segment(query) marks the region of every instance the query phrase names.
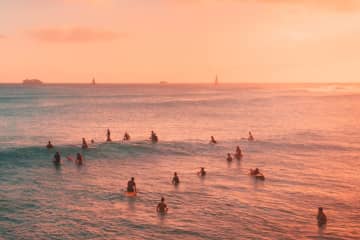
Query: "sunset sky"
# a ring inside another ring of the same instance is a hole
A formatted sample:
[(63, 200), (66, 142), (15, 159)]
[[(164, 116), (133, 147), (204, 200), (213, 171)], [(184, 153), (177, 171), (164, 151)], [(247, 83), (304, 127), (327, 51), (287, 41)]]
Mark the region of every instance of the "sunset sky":
[(353, 0), (0, 0), (0, 83), (11, 83), (20, 82), (26, 78), (38, 78), (48, 83), (64, 82), (89, 83), (94, 76), (98, 82), (111, 83), (131, 83), (140, 82), (149, 83), (162, 81), (177, 82), (211, 82), (218, 73), (221, 82), (360, 82), (360, 1)]

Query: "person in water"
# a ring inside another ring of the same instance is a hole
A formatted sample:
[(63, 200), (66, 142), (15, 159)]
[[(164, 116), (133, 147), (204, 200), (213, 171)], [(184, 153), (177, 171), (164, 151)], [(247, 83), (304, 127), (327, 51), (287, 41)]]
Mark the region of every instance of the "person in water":
[(165, 202), (164, 196), (163, 198), (162, 196), (161, 201), (157, 206), (156, 211), (161, 214), (164, 214), (168, 212), (168, 208)]
[(132, 177), (131, 180), (128, 181), (127, 192), (136, 192), (136, 184), (134, 180), (134, 177)]
[(215, 136), (211, 136), (211, 138), (210, 143), (214, 144), (218, 143), (217, 142), (214, 137)]
[(199, 174), (201, 176), (205, 176), (206, 174), (205, 168), (203, 167), (201, 167)]
[(249, 132), (248, 141), (254, 141), (254, 138), (250, 130)]
[(46, 146), (47, 149), (50, 149), (54, 148), (54, 147), (51, 142), (52, 141), (48, 141), (48, 144)]
[(239, 159), (242, 157), (242, 152), (239, 146), (238, 145), (236, 149), (235, 156), (238, 160)]
[(109, 129), (107, 129), (107, 140), (105, 141), (109, 142), (113, 141), (111, 139), (111, 133)]
[(172, 180), (172, 184), (174, 185), (178, 185), (180, 182), (179, 178), (176, 171), (175, 173), (174, 171), (174, 176)]
[(151, 133), (150, 140), (154, 143), (158, 142), (158, 137), (154, 131), (151, 131)]
[(59, 165), (61, 164), (61, 157), (59, 152), (56, 152), (54, 156), (54, 161), (53, 159), (54, 164)]
[(227, 161), (230, 162), (233, 160), (233, 159), (230, 153), (228, 153), (227, 156)]
[(94, 144), (95, 143), (94, 139), (91, 139), (91, 144)]
[(123, 141), (129, 141), (130, 140), (130, 136), (126, 131), (124, 134)]
[(83, 158), (81, 154), (79, 153), (77, 153), (76, 158), (75, 164), (76, 163), (78, 165), (82, 165), (83, 163)]
[(260, 173), (259, 169), (257, 168), (253, 169), (255, 170), (251, 169), (250, 171), (251, 175), (256, 175)]
[(82, 149), (88, 149), (88, 145), (85, 139), (86, 138), (82, 138)]
[(323, 209), (324, 208), (320, 207), (318, 209), (317, 219), (319, 228), (320, 227), (321, 227), (327, 223), (327, 218), (323, 211)]

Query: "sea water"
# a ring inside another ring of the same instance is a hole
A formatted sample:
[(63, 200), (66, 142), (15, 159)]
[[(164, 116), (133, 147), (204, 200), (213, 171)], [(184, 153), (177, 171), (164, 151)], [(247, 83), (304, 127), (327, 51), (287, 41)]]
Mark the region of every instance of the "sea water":
[[(46, 85), (40, 86), (0, 85), (0, 239), (360, 239), (360, 85), (244, 85), (163, 85)], [(123, 192), (131, 176), (135, 178), (139, 193), (136, 198), (126, 197)], [(319, 229), (316, 221), (317, 207), (323, 207), (328, 219), (327, 227)], [(226, 162), (226, 155), (235, 151), (239, 145), (245, 155), (241, 161)], [(155, 208), (163, 196), (169, 208), (168, 215), (158, 216)], [(258, 181), (248, 175), (249, 169), (257, 167), (265, 176), (265, 181)], [(84, 165), (79, 167), (65, 157), (75, 156), (79, 151), (84, 157)], [(51, 161), (56, 150), (62, 155), (62, 165), (56, 168)], [(170, 183), (175, 170), (179, 175), (181, 183), (177, 188)], [(153, 144), (148, 141), (152, 129), (159, 136), (159, 143)], [(92, 148), (86, 150), (80, 149), (83, 136)], [(121, 142), (125, 130), (131, 135), (131, 142)], [(109, 128), (113, 142), (105, 143), (107, 128)], [(202, 178), (196, 174), (204, 166), (208, 174)], [(252, 131), (256, 141), (247, 142), (248, 131)], [(54, 149), (49, 150), (44, 147), (50, 139), (54, 145)], [(215, 145), (208, 144), (212, 134), (219, 143)]]

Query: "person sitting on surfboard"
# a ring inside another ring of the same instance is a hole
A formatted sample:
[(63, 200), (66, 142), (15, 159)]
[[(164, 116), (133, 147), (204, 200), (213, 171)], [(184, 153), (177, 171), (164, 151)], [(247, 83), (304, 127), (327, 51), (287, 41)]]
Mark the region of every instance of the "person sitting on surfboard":
[(201, 167), (200, 172), (197, 173), (201, 176), (205, 176), (206, 174), (205, 168), (203, 167)]
[(210, 144), (211, 143), (212, 144), (216, 144), (217, 142), (214, 137), (215, 136), (211, 136)]
[(86, 138), (82, 138), (82, 149), (87, 149), (88, 147), (88, 145), (85, 139)]
[(129, 141), (130, 140), (130, 136), (126, 131), (123, 138), (123, 141)]
[(317, 222), (318, 220), (318, 226), (321, 227), (327, 223), (327, 218), (323, 211), (323, 209), (324, 208), (320, 207), (318, 209)]
[(113, 141), (111, 139), (111, 135), (110, 137), (111, 134), (109, 129), (107, 129), (107, 140), (105, 141), (109, 142)]
[(75, 164), (76, 162), (76, 164), (81, 165), (83, 164), (83, 159), (81, 154), (79, 153), (77, 153), (76, 158)]
[(239, 159), (242, 157), (242, 152), (239, 146), (238, 145), (236, 149), (235, 156), (238, 160)]
[(172, 184), (174, 185), (178, 185), (180, 182), (179, 178), (176, 172), (174, 172), (174, 176), (172, 180)]
[(227, 161), (230, 162), (233, 160), (233, 159), (230, 153), (228, 153), (227, 156)]
[(127, 192), (136, 192), (136, 184), (134, 180), (134, 177), (132, 177), (131, 180), (128, 181)]
[(56, 152), (54, 156), (54, 161), (53, 159), (54, 164), (59, 165), (60, 165), (61, 161), (61, 157), (59, 152)]
[(249, 133), (248, 141), (254, 141), (254, 138), (250, 130)]
[(151, 131), (151, 133), (150, 140), (154, 143), (158, 142), (158, 137), (154, 131)]
[(48, 141), (48, 145), (47, 143), (46, 148), (50, 149), (54, 147), (51, 142), (52, 141)]
[(167, 213), (168, 209), (167, 205), (166, 205), (164, 197), (163, 198), (162, 196), (161, 201), (157, 206), (156, 211), (161, 214), (163, 214)]

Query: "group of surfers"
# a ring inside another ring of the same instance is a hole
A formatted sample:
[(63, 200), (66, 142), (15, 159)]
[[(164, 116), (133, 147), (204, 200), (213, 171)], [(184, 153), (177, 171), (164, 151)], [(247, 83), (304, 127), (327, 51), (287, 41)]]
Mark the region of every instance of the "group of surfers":
[[(165, 198), (163, 197), (161, 197), (161, 200), (159, 204), (157, 205), (156, 210), (159, 214), (166, 214), (168, 210), (167, 204), (165, 202)], [(127, 188), (126, 192), (128, 193), (132, 193), (136, 194), (137, 191), (136, 186), (135, 180), (134, 177), (131, 177), (127, 184)], [(174, 177), (172, 181), (175, 185), (179, 184), (180, 182), (176, 172), (174, 173)]]
[[(324, 212), (322, 207), (319, 207), (317, 217), (318, 226), (320, 227), (324, 226), (327, 222), (327, 218)], [(167, 213), (168, 209), (166, 202), (165, 204), (165, 199), (163, 196), (155, 209), (159, 214), (163, 214)], [(136, 193), (137, 191), (134, 176), (128, 182), (126, 192), (129, 193)], [(264, 181), (264, 176), (259, 172), (261, 171), (257, 168), (253, 169), (250, 169), (250, 175), (260, 179)], [(237, 160), (242, 160), (243, 154), (239, 146), (237, 146), (234, 154), (233, 155)], [(55, 152), (53, 163), (56, 165), (61, 165), (61, 157), (59, 152)], [(83, 164), (83, 158), (81, 154), (77, 153), (74, 163), (80, 166)], [(175, 171), (172, 180), (172, 184), (176, 186), (181, 182), (177, 173)], [(150, 140), (153, 143), (157, 143), (159, 139), (157, 135), (154, 131), (151, 131)], [(203, 178), (206, 174), (205, 167), (201, 167), (199, 172), (197, 174)], [(112, 141), (110, 129), (107, 129), (106, 138), (107, 143)], [(82, 149), (87, 149), (88, 145), (85, 138), (82, 138)], [(123, 137), (123, 141), (130, 141), (130, 136), (126, 131)], [(211, 136), (210, 141), (211, 144), (218, 144), (213, 135)], [(232, 155), (229, 152), (226, 159), (230, 163), (233, 159)], [(250, 130), (249, 132), (248, 141), (254, 141), (254, 138)], [(49, 140), (46, 146), (49, 149), (54, 148), (53, 144)], [(73, 160), (69, 155), (66, 159), (73, 161)], [(91, 140), (92, 145), (95, 140)]]
[[(237, 146), (235, 151), (232, 157), (231, 153), (227, 153), (227, 158), (225, 159), (229, 162), (232, 162), (233, 160), (233, 156), (234, 156), (235, 159), (240, 160), (242, 159), (243, 155), (242, 151), (239, 146)], [(257, 179), (261, 180), (265, 180), (265, 178), (258, 168), (254, 168), (256, 169), (250, 169), (250, 175), (255, 177)], [(249, 141), (253, 141), (255, 140), (250, 130), (248, 138), (244, 138), (247, 139)], [(210, 139), (210, 144), (217, 144), (217, 142), (214, 137), (215, 136), (211, 136)]]
[[(61, 157), (59, 152), (56, 152), (54, 155), (54, 159), (53, 161), (56, 166), (60, 166), (61, 164)], [(79, 166), (83, 165), (83, 158), (81, 154), (79, 153), (77, 153), (76, 156), (74, 163), (78, 165)], [(73, 161), (72, 157), (71, 156), (67, 156), (67, 158), (69, 161)]]

